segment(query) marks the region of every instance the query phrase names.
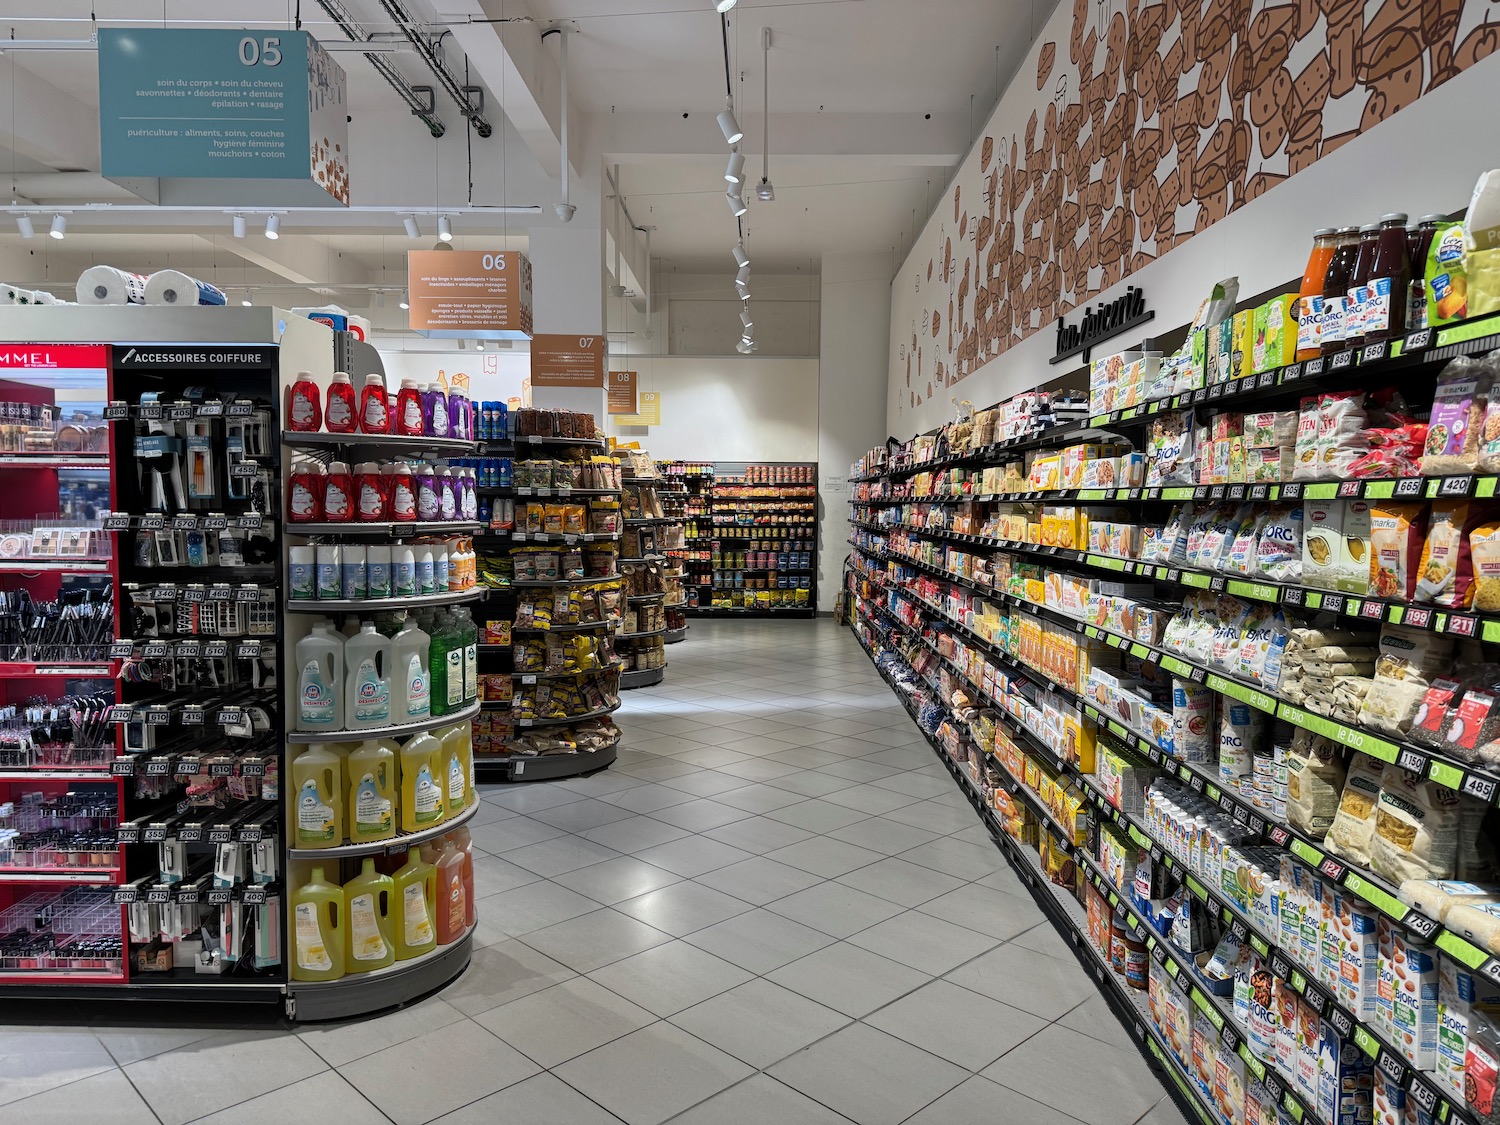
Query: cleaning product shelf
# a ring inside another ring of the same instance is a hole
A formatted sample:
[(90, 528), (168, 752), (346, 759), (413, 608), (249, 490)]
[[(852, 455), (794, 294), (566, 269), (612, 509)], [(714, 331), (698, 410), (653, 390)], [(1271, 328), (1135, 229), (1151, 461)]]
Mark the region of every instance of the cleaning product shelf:
[(366, 973), (347, 974), (335, 980), (318, 982), (292, 981), (286, 987), (288, 1017), (300, 1021), (313, 1021), (342, 1019), (394, 1007), (438, 988), (457, 977), (469, 964), (472, 954), (474, 932), (472, 928), (457, 940), (423, 955)]
[(398, 453), (444, 452), (473, 453), (477, 451), (479, 442), (464, 439), (355, 433), (308, 433), (284, 431), (281, 436), (281, 443), (294, 449), (323, 450), (330, 448), (366, 448)]
[(330, 611), (397, 610), (461, 603), (480, 600), (491, 592), (487, 587), (479, 586), (472, 589), (431, 594), (388, 598), (308, 600), (290, 600), (285, 604), (288, 612), (313, 613), (325, 613)]
[(476, 774), (487, 781), (486, 775), (499, 774), (501, 779), (512, 782), (554, 780), (592, 772), (610, 766), (617, 759), (618, 743), (595, 751), (529, 756), (524, 755), (475, 757)]
[(480, 702), (476, 700), (465, 708), (409, 724), (402, 724), (346, 730), (313, 732), (292, 730), (286, 733), (285, 737), (288, 744), (303, 745), (315, 743), (387, 738), (398, 738), (471, 719), (481, 710)]
[(332, 523), (327, 522), (289, 523), (286, 528), (288, 534), (306, 536), (336, 535), (357, 536), (391, 536), (404, 538), (409, 536), (475, 532), (484, 526), (477, 521), (371, 522), (349, 521)]
[(338, 858), (380, 854), (399, 854), (428, 840), (440, 837), (473, 818), (480, 809), (480, 800), (477, 792), (474, 801), (459, 813), (434, 826), (410, 833), (399, 833), (391, 838), (379, 841), (351, 843), (322, 849), (290, 848), (289, 853), (293, 858), (314, 859), (325, 857)]

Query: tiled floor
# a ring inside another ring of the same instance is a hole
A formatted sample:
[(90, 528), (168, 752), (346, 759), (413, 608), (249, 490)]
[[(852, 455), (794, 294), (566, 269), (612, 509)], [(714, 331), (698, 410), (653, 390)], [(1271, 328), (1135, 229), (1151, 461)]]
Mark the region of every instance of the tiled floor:
[(1091, 983), (1011, 871), (905, 713), (847, 631), (823, 621), (695, 621), (661, 688), (631, 693), (621, 717), (627, 744), (614, 768), (589, 778), (488, 791), (474, 825), (480, 924), (470, 969), (443, 993), (381, 1018), (324, 1027), (236, 1026), (233, 1010), (150, 1027), (52, 1026), (91, 1018), (42, 1008), (0, 1009), (0, 1122), (338, 1125), (502, 1122), (506, 1125), (738, 1125), (751, 1122), (958, 1125), (981, 1122), (1181, 1125), (1182, 1119)]

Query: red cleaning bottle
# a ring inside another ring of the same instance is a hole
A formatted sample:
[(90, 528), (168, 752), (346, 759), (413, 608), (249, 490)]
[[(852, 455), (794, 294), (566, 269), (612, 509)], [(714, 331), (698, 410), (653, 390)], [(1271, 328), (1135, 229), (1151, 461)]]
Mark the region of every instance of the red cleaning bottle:
[(347, 463), (333, 462), (328, 466), (324, 496), (324, 519), (329, 522), (348, 522), (354, 518), (354, 482)]
[(360, 398), (360, 414), (359, 419), (361, 432), (368, 434), (388, 434), (390, 430), (390, 415), (388, 398), (383, 375), (372, 373), (366, 376)]
[(397, 399), (396, 412), (393, 429), (396, 434), (420, 437), (424, 435), (424, 423), (422, 397), (413, 379), (402, 379)]
[(415, 521), (417, 517), (417, 507), (414, 483), (410, 467), (406, 462), (393, 462), (384, 466), (381, 474), (387, 478), (387, 488), (389, 519), (393, 521)]
[(356, 465), (355, 484), (358, 498), (356, 516), (358, 520), (368, 522), (382, 522), (388, 519), (388, 505), (387, 482), (378, 463), (367, 462)]
[(294, 464), (289, 480), (288, 509), (288, 521), (293, 522), (320, 522), (323, 518), (323, 504), (325, 492), (324, 467), (320, 462), (302, 461)]
[(327, 431), (337, 433), (355, 433), (357, 422), (357, 397), (348, 373), (336, 371), (328, 388), (324, 419)]
[(301, 371), (288, 392), (286, 412), (286, 428), (295, 432), (318, 432), (322, 426), (322, 413), (318, 389), (309, 372)]

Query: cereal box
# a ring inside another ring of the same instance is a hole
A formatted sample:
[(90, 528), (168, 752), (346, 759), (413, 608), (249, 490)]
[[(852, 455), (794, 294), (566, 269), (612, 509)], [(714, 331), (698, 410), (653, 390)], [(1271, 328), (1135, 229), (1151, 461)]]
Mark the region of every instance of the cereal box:
[(1317, 1091), (1315, 1101), (1317, 1112), (1328, 1125), (1367, 1125), (1373, 1113), (1373, 1062), (1352, 1039), (1344, 1040), (1332, 1025), (1324, 1021), (1319, 1022)]

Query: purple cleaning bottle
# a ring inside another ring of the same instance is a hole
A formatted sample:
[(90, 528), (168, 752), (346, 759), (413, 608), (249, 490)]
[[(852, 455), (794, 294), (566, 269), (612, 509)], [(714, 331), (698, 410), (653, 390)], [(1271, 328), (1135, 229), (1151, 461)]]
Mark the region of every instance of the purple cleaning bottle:
[(466, 395), (455, 387), (448, 394), (448, 413), (451, 437), (462, 440), (474, 440), (472, 404)]
[(466, 467), (460, 471), (460, 518), (467, 521), (472, 521), (478, 518), (479, 507), (477, 494), (476, 473), (474, 467)]
[(426, 436), (444, 438), (449, 437), (448, 397), (436, 383), (428, 383), (422, 393), (423, 416), (424, 432)]
[(430, 462), (422, 462), (415, 469), (413, 475), (417, 497), (417, 520), (423, 522), (435, 522), (441, 519), (441, 499), (438, 489), (436, 469)]
[(459, 498), (453, 470), (445, 465), (439, 470), (437, 483), (439, 491), (440, 518), (445, 521), (452, 521), (458, 519), (458, 510)]

